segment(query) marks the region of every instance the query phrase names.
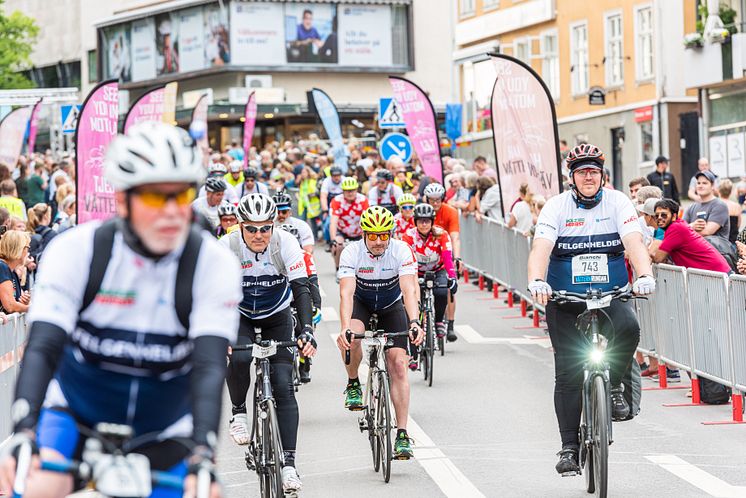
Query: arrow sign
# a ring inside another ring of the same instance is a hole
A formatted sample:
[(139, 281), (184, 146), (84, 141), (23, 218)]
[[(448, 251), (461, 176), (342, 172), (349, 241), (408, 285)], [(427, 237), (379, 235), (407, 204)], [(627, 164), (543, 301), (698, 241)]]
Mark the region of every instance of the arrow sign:
[(387, 161), (392, 157), (397, 156), (405, 163), (410, 161), (412, 154), (412, 145), (409, 137), (401, 133), (389, 133), (380, 141), (379, 150), (382, 158)]

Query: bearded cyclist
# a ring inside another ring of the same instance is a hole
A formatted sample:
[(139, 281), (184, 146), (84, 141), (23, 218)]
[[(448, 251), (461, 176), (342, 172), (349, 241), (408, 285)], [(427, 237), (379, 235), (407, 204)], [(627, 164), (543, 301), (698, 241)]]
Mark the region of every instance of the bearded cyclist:
[[(604, 155), (598, 147), (584, 143), (572, 149), (567, 158), (571, 189), (548, 200), (539, 217), (528, 263), (529, 289), (536, 301), (546, 307), (547, 324), (555, 356), (555, 378), (554, 401), (562, 443), (556, 470), (563, 475), (575, 475), (580, 471), (578, 460), (584, 356), (584, 336), (575, 326), (576, 318), (586, 309), (584, 304), (547, 302), (554, 290), (584, 293), (590, 289), (604, 291), (627, 287), (629, 279), (625, 263), (625, 251), (637, 277), (632, 287), (635, 294), (646, 295), (654, 292), (655, 286), (650, 260), (644, 245), (637, 214), (629, 199), (622, 192), (603, 188)], [(611, 323), (601, 322), (602, 331), (613, 347), (613, 354), (609, 354), (612, 414), (613, 420), (625, 420), (631, 410), (623, 396), (622, 376), (631, 362), (639, 340), (639, 325), (630, 304), (615, 300), (604, 310)], [(583, 267), (579, 258), (591, 254), (599, 256), (598, 267)]]
[(338, 270), (340, 255), (347, 242), (360, 240), (362, 233), (360, 222), (361, 214), (370, 206), (367, 198), (358, 192), (358, 181), (352, 177), (346, 177), (342, 182), (343, 193), (336, 196), (330, 204), (331, 219), (330, 226), (330, 235), (332, 243), (332, 252), (335, 262), (335, 266)]
[(362, 409), (362, 391), (358, 374), (359, 366), (362, 360), (362, 349), (359, 341), (348, 342), (345, 332), (364, 333), (372, 313), (377, 313), (380, 327), (389, 332), (401, 332), (409, 330), (409, 337), (394, 337), (392, 347), (386, 349), (386, 359), (391, 385), (391, 397), (395, 412), (398, 429), (394, 449), (394, 456), (398, 459), (408, 459), (413, 456), (410, 441), (406, 431), (409, 408), (410, 390), (407, 371), (409, 340), (416, 346), (422, 343), (424, 336), (418, 319), (419, 309), (417, 298), (416, 262), (412, 250), (404, 242), (391, 238), (394, 227), (394, 218), (390, 211), (380, 206), (372, 206), (361, 215), (360, 225), (364, 234), (363, 239), (347, 246), (342, 253), (338, 273), (340, 281), (340, 310), (341, 332), (337, 339), (337, 344), (344, 358), (344, 352), (350, 349), (350, 361), (346, 368), (348, 381), (345, 391), (345, 408), (352, 410)]
[(378, 205), (384, 207), (392, 212), (392, 214), (397, 212), (397, 201), (403, 193), (401, 188), (393, 183), (393, 175), (389, 170), (381, 169), (376, 174), (376, 183), (372, 185), (368, 193), (368, 198), (371, 206)]
[(400, 239), (407, 231), (415, 226), (415, 220), (413, 216), (413, 212), (417, 201), (414, 195), (406, 193), (401, 196), (397, 202), (400, 211), (394, 216), (395, 222), (394, 238)]

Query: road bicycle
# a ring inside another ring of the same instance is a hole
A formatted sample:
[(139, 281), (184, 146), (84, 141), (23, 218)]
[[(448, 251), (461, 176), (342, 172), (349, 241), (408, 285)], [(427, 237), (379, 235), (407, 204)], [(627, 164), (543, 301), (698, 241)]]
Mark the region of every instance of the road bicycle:
[(440, 287), (448, 287), (445, 285), (438, 285), (436, 281), (436, 272), (428, 271), (418, 280), (421, 290), (421, 304), (422, 322), (425, 333), (425, 339), (423, 343), (419, 348), (419, 352), (421, 357), (421, 368), (425, 380), (431, 388), (433, 381), (433, 373), (435, 352), (439, 350), (442, 356), (445, 350), (445, 343), (443, 335), (439, 337), (436, 335), (435, 322), (435, 310), (434, 289)]
[[(408, 331), (398, 332), (388, 332), (378, 329), (378, 316), (374, 313), (370, 318), (367, 330), (361, 334), (356, 334), (349, 330), (345, 332), (347, 341), (350, 342), (354, 339), (362, 339), (363, 357), (369, 366), (363, 401), (363, 405), (357, 410), (362, 410), (363, 414), (359, 419), (359, 427), (361, 432), (367, 431), (373, 457), (374, 471), (381, 471), (387, 484), (390, 479), (391, 462), (393, 458), (391, 431), (395, 425), (392, 420), (391, 411), (389, 379), (386, 364), (385, 352), (390, 346), (390, 338), (410, 335)], [(350, 364), (350, 349), (345, 351), (345, 363)]]
[(606, 292), (590, 289), (585, 293), (574, 293), (566, 291), (552, 292), (552, 300), (560, 304), (571, 302), (585, 304), (587, 309), (576, 318), (576, 326), (586, 340), (587, 354), (583, 369), (582, 412), (579, 433), (580, 450), (579, 459), (581, 473), (585, 475), (586, 491), (602, 498), (606, 498), (608, 491), (608, 465), (609, 447), (613, 442), (609, 366), (605, 356), (608, 343), (607, 338), (601, 334), (599, 322), (599, 313), (609, 318), (603, 309), (610, 306), (613, 299), (626, 301), (645, 297), (634, 296), (627, 286), (623, 289), (616, 288)]
[(282, 469), (284, 465), (284, 456), (280, 434), (275, 401), (270, 380), (270, 373), (271, 367), (269, 358), (275, 355), (279, 348), (298, 349), (298, 344), (295, 340), (285, 341), (262, 340), (261, 329), (255, 328), (255, 340), (253, 344), (234, 346), (232, 351), (251, 350), (255, 363), (255, 381), (253, 399), (253, 416), (251, 434), (245, 455), (245, 462), (248, 469), (257, 472), (260, 488), (260, 497), (265, 498), (275, 498), (289, 496), (284, 494), (282, 482)]

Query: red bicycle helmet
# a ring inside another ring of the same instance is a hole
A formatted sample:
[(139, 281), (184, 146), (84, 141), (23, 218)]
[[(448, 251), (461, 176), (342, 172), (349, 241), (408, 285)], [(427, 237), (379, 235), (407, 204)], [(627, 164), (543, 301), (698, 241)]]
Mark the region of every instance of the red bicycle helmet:
[(567, 167), (571, 172), (580, 166), (595, 166), (603, 170), (605, 159), (604, 153), (596, 146), (591, 144), (581, 144), (574, 147), (569, 153), (566, 160)]

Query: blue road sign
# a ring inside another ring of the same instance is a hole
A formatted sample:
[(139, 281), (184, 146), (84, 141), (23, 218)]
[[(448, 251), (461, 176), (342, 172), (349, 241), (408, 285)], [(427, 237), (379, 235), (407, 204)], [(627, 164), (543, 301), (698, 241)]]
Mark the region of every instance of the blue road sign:
[(77, 119), (81, 109), (83, 105), (64, 105), (60, 107), (61, 111), (62, 132), (66, 134), (75, 133), (77, 125)]
[(405, 126), (399, 104), (392, 98), (379, 98), (379, 111), (378, 120), (380, 128), (404, 128)]
[(410, 140), (405, 134), (394, 132), (384, 136), (379, 145), (379, 150), (382, 158), (387, 161), (394, 156), (400, 157), (403, 162), (406, 163), (411, 159), (412, 153), (412, 145)]

